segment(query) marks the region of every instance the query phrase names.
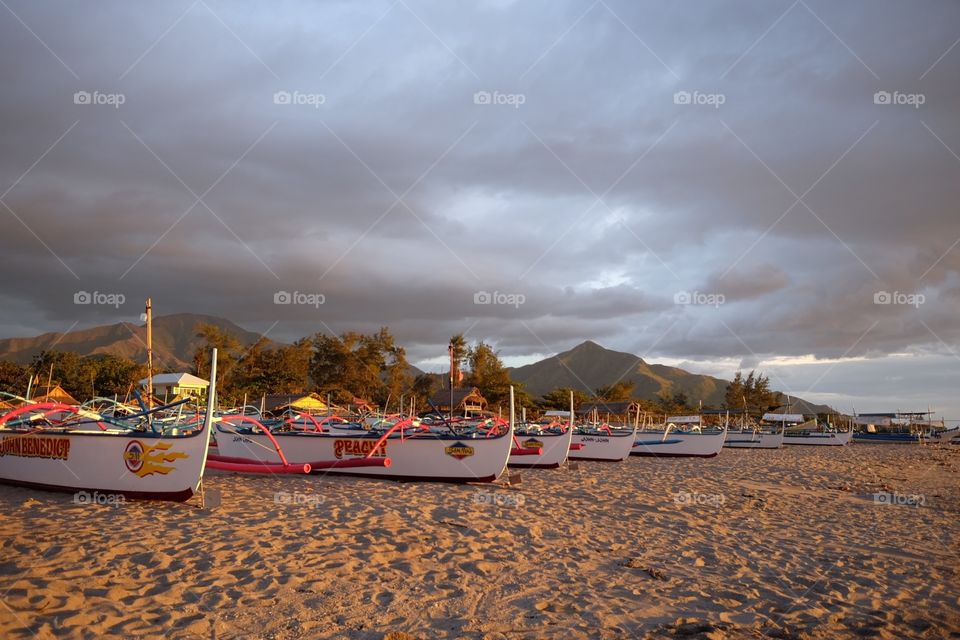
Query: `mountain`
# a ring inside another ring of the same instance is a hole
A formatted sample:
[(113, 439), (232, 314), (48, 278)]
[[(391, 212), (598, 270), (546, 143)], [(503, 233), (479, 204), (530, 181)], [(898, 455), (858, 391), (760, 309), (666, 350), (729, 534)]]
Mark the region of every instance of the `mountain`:
[[(146, 326), (123, 322), (64, 333), (49, 333), (30, 338), (14, 338), (0, 340), (0, 360), (8, 360), (24, 364), (29, 364), (34, 356), (44, 350), (72, 351), (82, 355), (111, 354), (128, 358), (138, 362), (146, 362)], [(173, 314), (153, 318), (153, 342), (155, 367), (159, 370), (168, 369), (191, 371), (193, 354), (203, 341), (197, 335), (199, 326), (204, 323), (214, 325), (231, 335), (245, 345), (250, 345), (260, 338), (260, 334), (248, 331), (223, 318), (196, 314)]]
[[(567, 387), (591, 392), (599, 387), (621, 381), (634, 382), (634, 398), (653, 400), (662, 393), (684, 392), (692, 402), (703, 400), (704, 405), (723, 406), (728, 381), (710, 376), (691, 373), (682, 369), (658, 364), (651, 364), (632, 354), (607, 349), (591, 341), (586, 341), (570, 350), (531, 364), (509, 370), (513, 380), (524, 384), (526, 390), (533, 396), (541, 396), (558, 387)], [(830, 407), (807, 403), (799, 399), (793, 399), (793, 411), (830, 413)]]

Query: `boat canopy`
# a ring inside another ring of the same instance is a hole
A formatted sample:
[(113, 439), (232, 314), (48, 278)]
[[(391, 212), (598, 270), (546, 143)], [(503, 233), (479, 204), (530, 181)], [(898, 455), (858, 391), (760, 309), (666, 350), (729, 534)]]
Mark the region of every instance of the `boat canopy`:
[(765, 413), (762, 418), (764, 421), (779, 422), (804, 422), (803, 414), (791, 414)]
[(699, 415), (693, 415), (691, 416), (670, 416), (667, 418), (667, 422), (678, 424), (695, 424), (700, 423), (701, 419)]

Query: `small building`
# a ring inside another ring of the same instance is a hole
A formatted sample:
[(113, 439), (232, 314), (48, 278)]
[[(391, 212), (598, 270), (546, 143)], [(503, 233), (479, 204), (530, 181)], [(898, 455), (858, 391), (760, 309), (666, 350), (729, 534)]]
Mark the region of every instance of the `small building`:
[(33, 402), (55, 402), (63, 404), (76, 406), (82, 404), (58, 384), (55, 383), (49, 386), (34, 386), (31, 392), (31, 396), (30, 400)]
[(261, 398), (263, 413), (281, 413), (289, 409), (296, 411), (313, 414), (328, 411), (328, 406), (324, 399), (319, 395), (315, 393), (299, 394), (267, 394)]
[[(154, 397), (162, 399), (193, 397), (201, 398), (206, 396), (208, 381), (188, 373), (165, 373), (152, 376)], [(139, 381), (139, 385), (145, 388), (149, 379), (145, 378)]]
[(477, 414), (484, 411), (488, 403), (480, 393), (478, 388), (467, 388), (453, 389), (452, 393), (453, 401), (453, 409), (451, 413), (451, 392), (450, 388), (438, 390), (429, 401), (440, 411), (444, 413), (463, 414)]

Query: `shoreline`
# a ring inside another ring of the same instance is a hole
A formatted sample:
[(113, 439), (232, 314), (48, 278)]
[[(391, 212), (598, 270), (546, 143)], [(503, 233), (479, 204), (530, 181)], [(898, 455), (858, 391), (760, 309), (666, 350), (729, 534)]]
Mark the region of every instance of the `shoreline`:
[[(222, 492), (222, 504), (205, 512), (192, 506), (128, 501), (119, 505), (77, 505), (70, 496), (0, 486), (0, 537), (2, 541), (0, 635), (11, 638), (96, 637), (142, 634), (189, 638), (385, 638), (513, 638), (742, 637), (931, 638), (960, 633), (960, 447), (886, 447), (853, 445), (846, 447), (726, 450), (707, 460), (632, 458), (618, 465), (579, 461), (577, 470), (519, 470), (520, 485), (437, 485), (335, 477), (252, 477), (210, 472), (205, 487)], [(895, 496), (923, 496), (923, 505), (898, 503)]]

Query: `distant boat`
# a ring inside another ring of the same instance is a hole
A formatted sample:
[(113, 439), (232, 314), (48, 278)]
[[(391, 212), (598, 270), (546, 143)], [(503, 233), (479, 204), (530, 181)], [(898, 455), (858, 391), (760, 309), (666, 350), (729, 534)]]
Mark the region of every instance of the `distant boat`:
[(635, 440), (636, 427), (627, 429), (610, 427), (609, 425), (581, 425), (574, 432), (569, 458), (573, 460), (614, 461), (621, 461), (629, 457)]
[(960, 433), (960, 429), (937, 429), (930, 419), (931, 412), (919, 412), (871, 413), (857, 415), (854, 423), (862, 427), (853, 434), (854, 442), (882, 444), (918, 444), (926, 442), (946, 442)]
[(662, 429), (645, 429), (637, 432), (630, 455), (660, 457), (712, 457), (720, 454), (728, 429), (706, 428), (701, 425), (701, 416), (695, 416), (673, 416), (667, 418), (667, 422)]
[(529, 424), (517, 426), (514, 434), (515, 444), (514, 449), (540, 450), (539, 455), (524, 455), (519, 451), (512, 451), (508, 461), (508, 466), (520, 468), (558, 468), (566, 461), (572, 440), (573, 431), (568, 425), (557, 423), (553, 423), (546, 425)]
[(728, 430), (723, 446), (729, 448), (770, 449), (776, 449), (781, 448), (784, 444), (785, 435), (783, 427), (770, 431), (766, 431), (758, 427), (756, 428), (745, 427)]
[(727, 448), (776, 449), (783, 447), (784, 433), (784, 424), (746, 424), (746, 410), (717, 410), (709, 412), (715, 415), (726, 415), (728, 424), (731, 415), (739, 415), (741, 424), (728, 427), (727, 433), (723, 446)]
[(851, 430), (841, 431), (831, 426), (820, 426), (815, 416), (805, 420), (804, 414), (793, 414), (765, 413), (762, 419), (766, 423), (782, 425), (784, 433), (783, 444), (793, 446), (843, 446), (849, 443), (853, 434)]

